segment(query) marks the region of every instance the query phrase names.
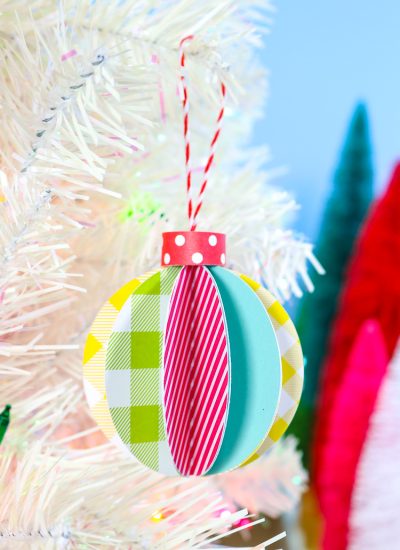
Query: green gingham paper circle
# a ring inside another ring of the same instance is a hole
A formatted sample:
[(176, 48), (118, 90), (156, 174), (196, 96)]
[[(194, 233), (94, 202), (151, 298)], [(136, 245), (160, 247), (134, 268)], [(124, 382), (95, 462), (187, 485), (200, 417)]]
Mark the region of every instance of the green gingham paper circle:
[(131, 453), (143, 464), (151, 469), (167, 475), (177, 475), (166, 437), (166, 433), (162, 400), (162, 345), (170, 297), (175, 281), (181, 270), (181, 267), (168, 267), (157, 272), (135, 289), (122, 308), (116, 320), (108, 345), (106, 361), (105, 384), (108, 404), (113, 422), (121, 440)]
[(116, 291), (104, 304), (96, 316), (90, 328), (85, 344), (83, 356), (83, 366), (84, 388), (91, 414), (96, 421), (106, 437), (118, 445), (123, 445), (115, 429), (110, 413), (106, 397), (105, 386), (105, 365), (108, 342), (116, 319), (125, 302), (136, 288), (156, 272), (152, 271), (131, 280)]

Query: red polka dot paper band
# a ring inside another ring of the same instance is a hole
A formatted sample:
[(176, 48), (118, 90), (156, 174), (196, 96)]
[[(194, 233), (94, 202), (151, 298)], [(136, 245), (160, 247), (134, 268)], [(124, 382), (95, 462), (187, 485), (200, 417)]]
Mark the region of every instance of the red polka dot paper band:
[(226, 261), (226, 238), (225, 234), (213, 232), (185, 231), (163, 233), (163, 240), (161, 264), (165, 267), (175, 265), (183, 266), (188, 265), (196, 266), (197, 265), (213, 265), (225, 267)]

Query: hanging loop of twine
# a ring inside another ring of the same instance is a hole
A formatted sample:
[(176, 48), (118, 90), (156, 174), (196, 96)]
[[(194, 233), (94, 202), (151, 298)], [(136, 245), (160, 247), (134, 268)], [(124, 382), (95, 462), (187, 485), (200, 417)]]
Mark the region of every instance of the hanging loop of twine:
[(225, 107), (226, 89), (224, 82), (220, 81), (221, 97), (221, 105), (216, 122), (216, 129), (210, 143), (210, 150), (208, 158), (203, 170), (202, 180), (196, 200), (193, 200), (192, 178), (191, 151), (189, 127), (189, 108), (187, 79), (185, 63), (186, 59), (184, 48), (186, 44), (194, 39), (194, 35), (186, 35), (180, 42), (179, 49), (180, 75), (181, 93), (183, 112), (183, 127), (185, 150), (185, 163), (186, 183), (187, 205), (187, 213), (191, 231), (195, 231), (197, 227), (199, 213), (202, 207), (204, 194), (208, 183), (209, 172), (214, 161), (216, 144), (220, 136)]

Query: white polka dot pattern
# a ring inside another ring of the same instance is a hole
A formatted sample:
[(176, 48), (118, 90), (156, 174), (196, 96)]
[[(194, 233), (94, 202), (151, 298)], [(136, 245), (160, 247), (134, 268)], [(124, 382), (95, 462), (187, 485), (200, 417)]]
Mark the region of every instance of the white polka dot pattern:
[(195, 252), (192, 256), (192, 260), (195, 264), (199, 264), (201, 263), (203, 259), (203, 255), (201, 253), (197, 252)]
[(186, 238), (182, 235), (177, 235), (175, 238), (175, 242), (177, 246), (183, 246), (185, 243)]

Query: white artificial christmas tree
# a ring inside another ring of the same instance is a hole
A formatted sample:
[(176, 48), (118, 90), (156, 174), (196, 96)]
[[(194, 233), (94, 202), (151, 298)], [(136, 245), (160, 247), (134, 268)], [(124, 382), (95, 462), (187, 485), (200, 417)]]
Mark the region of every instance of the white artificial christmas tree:
[(240, 0), (107, 1), (39, 0), (30, 3), (8, 0), (2, 4), (0, 19), (1, 152), (0, 193), (0, 347), (1, 367), (0, 404), (12, 404), (11, 424), (0, 449), (0, 543), (6, 548), (200, 548), (247, 514), (245, 510), (226, 516), (215, 515), (223, 499), (206, 480), (186, 485), (186, 481), (166, 480), (134, 463), (104, 439), (90, 417), (83, 393), (81, 359), (83, 341), (99, 307), (121, 284), (159, 264), (160, 233), (184, 225), (185, 205), (181, 106), (177, 93), (179, 40), (190, 32), (196, 36), (187, 51), (191, 95), (193, 156), (202, 164), (219, 100), (215, 79), (221, 74), (228, 87), (227, 115), (200, 223), (230, 235), (230, 267), (242, 270), (265, 282), (282, 300), (311, 286), (306, 272), (308, 260), (318, 268), (310, 246), (285, 227), (285, 217), (297, 207), (287, 194), (272, 188), (271, 175), (265, 168), (268, 150), (248, 147), (250, 133), (264, 101), (265, 75), (253, 54), (260, 41), (260, 32), (269, 25), (270, 3)]

